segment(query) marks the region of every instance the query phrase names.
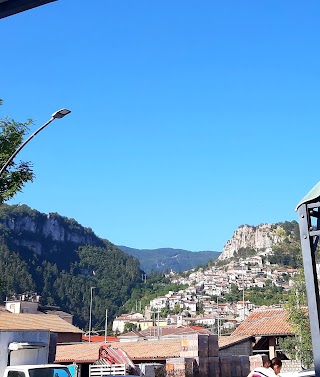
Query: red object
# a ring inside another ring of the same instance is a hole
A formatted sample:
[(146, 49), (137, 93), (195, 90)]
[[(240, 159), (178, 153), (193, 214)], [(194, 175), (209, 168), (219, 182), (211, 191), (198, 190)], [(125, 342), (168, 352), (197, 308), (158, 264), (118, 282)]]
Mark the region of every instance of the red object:
[[(105, 341), (105, 337), (104, 336), (92, 335), (90, 339), (91, 342), (100, 342), (100, 343)], [(108, 343), (113, 342), (120, 342), (120, 339), (116, 337), (112, 336), (107, 336), (107, 339), (106, 339)], [(89, 341), (89, 337), (84, 335), (82, 335), (82, 341)]]
[(108, 364), (126, 364), (130, 366), (131, 368), (135, 368), (135, 366), (132, 361), (130, 357), (128, 356), (126, 352), (121, 349), (116, 349), (110, 346), (110, 345), (105, 344), (100, 347), (99, 352), (99, 360), (103, 360)]

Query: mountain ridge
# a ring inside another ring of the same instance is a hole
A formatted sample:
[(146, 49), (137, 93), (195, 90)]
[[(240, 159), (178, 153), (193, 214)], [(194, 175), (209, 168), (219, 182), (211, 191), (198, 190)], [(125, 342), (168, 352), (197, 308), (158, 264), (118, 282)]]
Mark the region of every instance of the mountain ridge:
[(198, 251), (196, 252), (183, 249), (168, 248), (146, 249), (139, 249), (127, 247), (128, 246), (118, 245), (119, 249), (135, 257), (140, 261), (141, 269), (148, 273), (153, 272), (167, 272), (171, 271), (180, 272), (192, 269), (205, 264), (218, 258), (220, 253), (216, 251)]

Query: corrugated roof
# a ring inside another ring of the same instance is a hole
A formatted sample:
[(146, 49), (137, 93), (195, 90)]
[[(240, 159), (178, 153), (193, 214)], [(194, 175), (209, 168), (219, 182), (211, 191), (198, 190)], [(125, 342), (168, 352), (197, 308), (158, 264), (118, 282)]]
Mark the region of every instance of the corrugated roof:
[[(108, 343), (114, 348), (119, 348), (125, 351), (132, 360), (144, 360), (142, 359), (150, 360), (165, 359), (173, 357), (179, 357), (181, 348), (181, 339), (167, 339), (165, 340), (129, 342), (122, 342)], [(100, 345), (105, 343), (77, 343), (79, 344), (61, 345), (57, 345), (56, 362), (76, 362), (80, 363), (87, 362), (95, 362), (98, 358)]]
[(19, 313), (19, 314), (0, 311), (0, 330), (49, 330), (53, 332), (62, 333), (83, 333), (83, 331), (59, 317), (60, 316), (45, 314), (35, 314)]
[(276, 309), (258, 310), (251, 312), (244, 322), (238, 326), (238, 328), (231, 335), (242, 335), (261, 336), (284, 335), (292, 335), (295, 333), (291, 327), (288, 319), (288, 315), (285, 310), (281, 308)]

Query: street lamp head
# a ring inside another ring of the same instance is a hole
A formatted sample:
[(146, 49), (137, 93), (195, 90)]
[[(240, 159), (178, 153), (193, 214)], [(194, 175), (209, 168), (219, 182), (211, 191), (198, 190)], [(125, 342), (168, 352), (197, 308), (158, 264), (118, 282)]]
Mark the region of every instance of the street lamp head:
[(52, 117), (55, 118), (63, 118), (63, 117), (71, 112), (71, 110), (65, 109), (61, 109), (57, 111), (52, 114)]

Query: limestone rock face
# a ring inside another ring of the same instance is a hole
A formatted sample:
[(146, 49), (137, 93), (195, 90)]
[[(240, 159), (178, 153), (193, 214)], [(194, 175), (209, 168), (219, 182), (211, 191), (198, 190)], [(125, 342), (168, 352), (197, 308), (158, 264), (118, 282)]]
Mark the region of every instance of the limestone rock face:
[(230, 258), (241, 248), (249, 248), (262, 251), (265, 250), (267, 251), (271, 249), (273, 245), (283, 241), (285, 237), (285, 232), (279, 225), (275, 224), (263, 224), (256, 226), (242, 225), (235, 231), (231, 239), (227, 241), (219, 258), (221, 260)]
[[(39, 255), (43, 252), (42, 248), (43, 243), (42, 240), (45, 239), (49, 241), (51, 245), (56, 242), (70, 242), (79, 245), (99, 245), (100, 247), (102, 241), (89, 229), (83, 227), (74, 220), (70, 219), (54, 214), (49, 214), (47, 215), (38, 213), (37, 219), (27, 214), (22, 214), (18, 216), (6, 216), (0, 219), (0, 224), (1, 226), (10, 230), (12, 241), (17, 245), (23, 246), (28, 248)], [(54, 247), (53, 250), (46, 250), (48, 253), (54, 251)], [(15, 237), (15, 234), (19, 234), (19, 237)]]

